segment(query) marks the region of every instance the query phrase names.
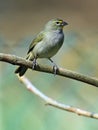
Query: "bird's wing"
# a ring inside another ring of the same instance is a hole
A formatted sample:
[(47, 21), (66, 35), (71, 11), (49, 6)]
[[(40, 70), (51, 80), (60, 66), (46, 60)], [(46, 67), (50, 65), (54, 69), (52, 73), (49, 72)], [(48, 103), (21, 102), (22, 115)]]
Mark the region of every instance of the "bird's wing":
[(32, 51), (35, 46), (38, 42), (42, 41), (44, 37), (44, 33), (42, 32), (40, 33), (34, 38), (29, 47), (29, 49), (27, 53), (27, 54)]

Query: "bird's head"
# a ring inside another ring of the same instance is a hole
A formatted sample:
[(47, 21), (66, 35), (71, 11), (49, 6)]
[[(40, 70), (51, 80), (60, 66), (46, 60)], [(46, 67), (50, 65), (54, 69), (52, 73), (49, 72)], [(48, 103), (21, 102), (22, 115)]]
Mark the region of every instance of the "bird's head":
[(58, 18), (57, 19), (53, 19), (48, 22), (45, 26), (45, 29), (50, 30), (62, 30), (64, 26), (68, 25), (68, 23)]

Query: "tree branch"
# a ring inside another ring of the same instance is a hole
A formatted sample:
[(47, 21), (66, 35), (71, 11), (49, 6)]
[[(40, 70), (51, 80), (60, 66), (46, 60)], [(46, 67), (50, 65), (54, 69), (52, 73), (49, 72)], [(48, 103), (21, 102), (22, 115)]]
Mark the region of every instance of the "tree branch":
[[(98, 114), (96, 113), (94, 113), (87, 111), (74, 107), (60, 103), (48, 97), (37, 89), (36, 87), (31, 84), (31, 83), (25, 76), (21, 77), (18, 76), (18, 77), (23, 84), (25, 84), (26, 88), (38, 96), (46, 102), (46, 104), (60, 109), (75, 113), (79, 115), (80, 115), (93, 118), (98, 119)], [(61, 68), (59, 68), (57, 72), (57, 76), (58, 75), (66, 77), (87, 83), (91, 85), (93, 85), (97, 87), (98, 87), (98, 79), (92, 78), (88, 76), (83, 75), (72, 71)], [(31, 69), (32, 69), (32, 62), (25, 60), (24, 58), (18, 57), (14, 55), (0, 53), (0, 61), (1, 61), (7, 62), (14, 65), (24, 65)], [(36, 68), (37, 71), (45, 72), (49, 73), (53, 73), (53, 69), (54, 68), (41, 65), (38, 65)]]
[[(97, 78), (93, 78), (88, 76), (82, 75), (84, 74), (76, 73), (76, 72), (61, 68), (60, 67), (57, 71), (57, 75), (58, 75), (69, 78), (77, 80), (88, 84), (93, 85), (96, 87), (98, 87), (98, 80)], [(0, 53), (0, 61), (7, 62), (14, 65), (24, 65), (31, 69), (32, 69), (32, 62), (24, 59), (25, 58), (23, 58), (13, 55)], [(53, 68), (45, 65), (46, 66), (42, 65), (37, 65), (35, 70), (38, 71), (49, 73), (53, 73)]]
[(98, 119), (98, 114), (97, 113), (93, 113), (88, 111), (83, 110), (79, 108), (74, 107), (60, 103), (55, 100), (54, 100), (51, 98), (47, 96), (37, 89), (25, 76), (21, 77), (18, 76), (19, 80), (24, 84), (27, 89), (33, 93), (38, 96), (47, 103), (45, 104), (48, 105), (49, 105), (57, 108), (63, 110), (75, 113), (82, 116), (93, 118)]

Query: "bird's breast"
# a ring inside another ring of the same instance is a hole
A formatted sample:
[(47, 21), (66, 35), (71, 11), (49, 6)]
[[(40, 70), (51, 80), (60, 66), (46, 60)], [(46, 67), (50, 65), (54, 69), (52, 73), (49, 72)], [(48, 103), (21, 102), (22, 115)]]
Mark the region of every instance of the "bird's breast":
[(35, 49), (33, 50), (36, 50), (37, 56), (40, 58), (49, 58), (55, 55), (62, 45), (63, 43), (64, 37), (63, 33), (61, 34), (57, 33), (53, 33), (49, 32), (51, 33), (46, 33), (45, 37), (44, 37), (43, 41), (42, 41), (36, 45)]

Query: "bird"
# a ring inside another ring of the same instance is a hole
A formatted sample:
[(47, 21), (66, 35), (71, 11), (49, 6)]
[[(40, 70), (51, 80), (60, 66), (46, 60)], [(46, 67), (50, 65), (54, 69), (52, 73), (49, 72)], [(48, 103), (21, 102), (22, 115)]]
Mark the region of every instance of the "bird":
[[(34, 69), (37, 65), (36, 59), (37, 60), (39, 58), (46, 58), (52, 62), (53, 64), (53, 70), (55, 75), (58, 68), (57, 66), (51, 58), (56, 54), (61, 47), (64, 41), (64, 37), (63, 28), (64, 26), (68, 25), (68, 23), (59, 18), (55, 18), (53, 19), (52, 19), (46, 23), (42, 31), (36, 35), (35, 36), (31, 43), (29, 47), (29, 49), (27, 53), (26, 60), (33, 61), (32, 69)], [(25, 66), (24, 65), (20, 65), (15, 71), (16, 75), (18, 72), (19, 76), (23, 76), (27, 70), (28, 68)]]

